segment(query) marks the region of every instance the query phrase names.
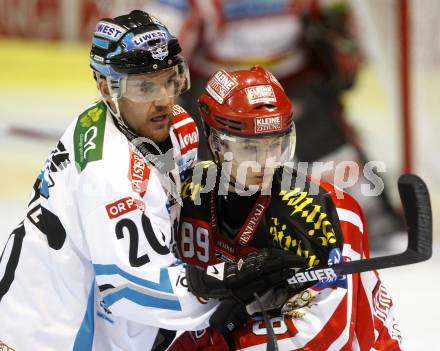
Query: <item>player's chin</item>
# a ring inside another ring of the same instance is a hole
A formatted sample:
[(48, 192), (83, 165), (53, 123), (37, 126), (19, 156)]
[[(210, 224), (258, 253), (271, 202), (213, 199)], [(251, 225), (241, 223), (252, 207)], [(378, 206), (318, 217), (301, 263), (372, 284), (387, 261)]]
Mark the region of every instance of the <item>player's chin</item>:
[(156, 143), (160, 143), (164, 141), (168, 138), (171, 125), (171, 121), (170, 123), (166, 123), (159, 126), (152, 124), (154, 125), (149, 124), (149, 125), (145, 127), (145, 135), (148, 135), (151, 140)]
[(257, 174), (259, 175), (249, 175), (246, 180), (246, 184), (249, 188), (249, 186), (256, 187), (256, 186), (260, 188), (263, 183), (264, 176), (261, 174), (262, 175)]
[(169, 128), (164, 128), (160, 130), (155, 130), (151, 135), (150, 139), (154, 142), (157, 143), (161, 143), (165, 141), (168, 138), (169, 134)]

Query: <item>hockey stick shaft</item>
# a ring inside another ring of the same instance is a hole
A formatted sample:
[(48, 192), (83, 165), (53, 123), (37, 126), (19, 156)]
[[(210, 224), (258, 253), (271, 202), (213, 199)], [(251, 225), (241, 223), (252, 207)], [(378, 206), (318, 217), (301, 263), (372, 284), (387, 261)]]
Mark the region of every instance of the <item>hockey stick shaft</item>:
[(254, 296), (262, 312), (264, 322), (266, 323), (267, 336), (268, 340), (267, 344), (266, 351), (278, 351), (279, 349), (271, 322), (268, 317), (267, 313), (260, 298), (257, 293), (254, 292)]
[(351, 274), (411, 264), (428, 260), (432, 254), (432, 214), (429, 194), (427, 186), (421, 178), (412, 174), (404, 174), (399, 178), (398, 187), (408, 229), (408, 245), (407, 250), (399, 254), (390, 255), (368, 259), (364, 259), (348, 262), (342, 262), (325, 268), (317, 267), (295, 273), (292, 277), (288, 279), (289, 284), (295, 284), (313, 281), (321, 281), (332, 280), (341, 275)]

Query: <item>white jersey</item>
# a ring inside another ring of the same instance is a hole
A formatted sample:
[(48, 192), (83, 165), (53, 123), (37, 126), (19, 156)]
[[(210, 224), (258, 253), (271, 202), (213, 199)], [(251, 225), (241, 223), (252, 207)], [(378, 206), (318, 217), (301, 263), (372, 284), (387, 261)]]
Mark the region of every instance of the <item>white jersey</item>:
[[(217, 303), (203, 301), (188, 293), (183, 266), (173, 255), (173, 237), (179, 214), (180, 204), (165, 189), (164, 184), (174, 184), (179, 189), (180, 179), (196, 159), (198, 133), (194, 122), (178, 104), (173, 107), (173, 125), (170, 131), (175, 162), (168, 178), (157, 169), (151, 166), (117, 127), (104, 103), (100, 101), (88, 108), (68, 128), (49, 157), (35, 184), (25, 219), (21, 222), (8, 239), (0, 261), (0, 349), (27, 350), (127, 350), (136, 348), (136, 335), (144, 350), (150, 349), (160, 328), (194, 330), (204, 328)], [(105, 333), (107, 326), (118, 326), (113, 341)]]

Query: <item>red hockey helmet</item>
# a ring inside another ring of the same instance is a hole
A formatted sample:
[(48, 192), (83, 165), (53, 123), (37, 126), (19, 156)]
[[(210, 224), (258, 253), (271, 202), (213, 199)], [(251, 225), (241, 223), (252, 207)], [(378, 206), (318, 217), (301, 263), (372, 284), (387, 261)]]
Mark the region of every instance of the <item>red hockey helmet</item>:
[(254, 66), (249, 70), (229, 71), (221, 70), (212, 75), (207, 84), (205, 93), (200, 96), (198, 101), (202, 117), (208, 134), (214, 130), (223, 136), (222, 140), (228, 140), (240, 143), (262, 138), (266, 140), (282, 140), (282, 157), (278, 160), (284, 162), (292, 159), (295, 145), (295, 131), (292, 117), (293, 107), (283, 88), (273, 75), (262, 67)]

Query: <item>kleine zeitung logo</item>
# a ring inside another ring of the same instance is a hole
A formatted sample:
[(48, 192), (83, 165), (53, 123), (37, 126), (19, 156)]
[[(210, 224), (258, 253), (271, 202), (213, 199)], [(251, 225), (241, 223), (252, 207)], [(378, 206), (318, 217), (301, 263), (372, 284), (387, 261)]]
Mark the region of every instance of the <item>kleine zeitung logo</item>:
[(209, 81), (206, 88), (209, 94), (217, 101), (221, 104), (228, 95), (238, 84), (226, 71), (222, 70), (216, 72)]
[(257, 117), (255, 120), (255, 132), (258, 133), (266, 133), (281, 130), (282, 124), (282, 120), (281, 116), (276, 116), (272, 117)]
[(275, 95), (275, 94), (271, 85), (259, 85), (257, 86), (249, 87), (245, 88), (246, 95), (250, 104), (263, 103), (273, 103), (277, 101)]

